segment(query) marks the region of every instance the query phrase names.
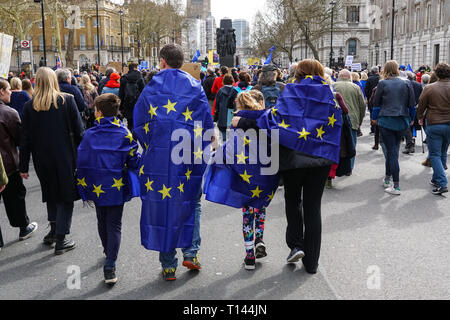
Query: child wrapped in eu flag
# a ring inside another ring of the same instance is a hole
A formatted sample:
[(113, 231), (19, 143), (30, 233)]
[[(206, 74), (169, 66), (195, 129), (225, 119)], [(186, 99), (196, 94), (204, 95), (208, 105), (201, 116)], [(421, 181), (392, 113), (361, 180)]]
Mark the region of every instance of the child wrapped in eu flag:
[(82, 201), (95, 203), (98, 225), (98, 230), (106, 258), (104, 269), (105, 283), (111, 285), (117, 282), (115, 266), (121, 242), (122, 215), (125, 203), (139, 196), (139, 185), (137, 175), (137, 170), (140, 156), (137, 143), (133, 138), (132, 134), (117, 117), (121, 100), (113, 94), (105, 94), (96, 98), (94, 102), (96, 122), (94, 127), (86, 131), (85, 135), (78, 149), (77, 174), (78, 187)]

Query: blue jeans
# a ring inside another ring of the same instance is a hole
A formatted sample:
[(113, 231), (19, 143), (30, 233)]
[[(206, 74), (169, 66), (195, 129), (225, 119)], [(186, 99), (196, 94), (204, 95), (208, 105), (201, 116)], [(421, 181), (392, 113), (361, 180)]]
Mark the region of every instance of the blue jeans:
[(399, 152), (400, 149), (401, 139), (403, 132), (401, 131), (396, 131), (380, 127), (380, 136), (382, 143), (383, 152), (385, 156), (386, 176), (392, 176), (394, 183), (399, 183), (400, 179)]
[[(353, 143), (354, 143), (355, 149), (356, 151), (357, 139), (358, 130), (356, 130), (352, 129), (351, 131)], [(356, 156), (351, 159), (351, 169), (353, 170), (355, 162), (355, 160)]]
[(447, 162), (447, 154), (450, 142), (450, 124), (437, 124), (435, 125), (429, 125), (427, 128), (427, 139), (429, 151), (429, 155), (434, 173), (433, 174), (433, 181), (438, 185), (445, 188), (448, 186), (448, 180), (446, 176), (445, 169)]
[[(184, 257), (188, 257), (192, 258), (195, 257), (200, 249), (201, 241), (200, 230), (201, 208), (201, 198), (202, 194), (200, 189), (199, 196), (195, 204), (195, 218), (193, 236), (192, 243), (191, 247), (182, 249), (183, 255)], [(176, 256), (177, 253), (175, 249), (168, 253), (159, 252), (159, 259), (163, 269), (173, 268), (177, 268), (178, 264), (178, 260)]]

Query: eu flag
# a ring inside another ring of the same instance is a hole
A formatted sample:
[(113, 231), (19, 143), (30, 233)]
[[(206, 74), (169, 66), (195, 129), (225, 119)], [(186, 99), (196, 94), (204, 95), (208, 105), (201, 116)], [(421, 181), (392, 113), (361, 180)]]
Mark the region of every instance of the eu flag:
[(283, 92), (278, 99), (275, 107), (266, 111), (264, 115), (258, 119), (257, 123), (259, 128), (264, 129), (279, 129), (280, 140), (280, 144), (291, 149), (310, 155), (327, 159), (339, 163), (342, 120), (342, 112), (334, 96), (332, 89), (326, 81), (320, 77), (310, 75), (302, 79), (300, 83), (287, 84)]
[[(207, 164), (203, 160), (203, 154), (208, 152), (210, 141), (201, 141), (205, 131), (213, 128), (213, 123), (208, 102), (200, 81), (196, 80), (183, 71), (176, 69), (169, 69), (159, 72), (145, 88), (139, 98), (134, 110), (134, 132), (144, 150), (139, 167), (139, 177), (141, 189), (142, 208), (141, 217), (141, 241), (143, 246), (149, 250), (168, 252), (176, 248), (186, 248), (191, 246), (195, 219), (194, 211), (196, 202), (201, 191), (202, 178)], [(181, 134), (185, 134), (183, 156), (188, 159), (180, 163), (173, 161), (172, 154), (175, 148), (180, 142), (180, 138), (171, 139), (175, 130)]]
[(138, 146), (136, 141), (134, 141), (131, 133), (123, 124), (119, 119), (113, 117), (109, 118), (98, 118), (95, 122), (95, 126), (87, 130), (78, 149), (77, 170), (77, 183), (81, 198), (85, 201), (93, 201), (99, 206), (116, 206), (121, 205), (135, 197), (139, 197), (139, 183), (133, 170), (137, 170), (139, 159)]
[[(267, 137), (260, 134), (259, 138), (247, 136), (242, 130), (232, 130), (230, 139), (224, 145), (222, 151), (219, 156), (222, 157), (220, 163), (214, 163), (209, 166), (205, 178), (204, 192), (206, 195), (206, 200), (236, 208), (242, 208), (247, 206), (260, 209), (268, 207), (273, 198), (278, 186), (278, 175), (261, 175), (261, 168), (269, 165), (262, 165), (258, 155), (260, 148), (260, 141), (269, 145)], [(261, 111), (239, 111), (237, 116), (253, 119), (260, 117), (266, 110)], [(257, 148), (252, 148), (252, 146), (257, 146)], [(270, 147), (268, 151), (270, 154)]]

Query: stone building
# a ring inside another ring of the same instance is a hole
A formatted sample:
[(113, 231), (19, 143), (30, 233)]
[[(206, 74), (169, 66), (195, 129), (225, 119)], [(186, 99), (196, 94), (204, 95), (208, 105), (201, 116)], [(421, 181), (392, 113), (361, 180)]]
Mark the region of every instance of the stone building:
[[(432, 67), (439, 62), (450, 62), (450, 0), (396, 0), (394, 10), (394, 35), (393, 42), (394, 46), (393, 59), (397, 60), (400, 64), (406, 65), (410, 64), (414, 70), (418, 69), (422, 64)], [(370, 0), (370, 4), (374, 10), (380, 13), (377, 15), (372, 15), (372, 23), (373, 27), (370, 33), (370, 40), (371, 44), (369, 50), (370, 64), (382, 64), (391, 59), (392, 15), (392, 0)]]

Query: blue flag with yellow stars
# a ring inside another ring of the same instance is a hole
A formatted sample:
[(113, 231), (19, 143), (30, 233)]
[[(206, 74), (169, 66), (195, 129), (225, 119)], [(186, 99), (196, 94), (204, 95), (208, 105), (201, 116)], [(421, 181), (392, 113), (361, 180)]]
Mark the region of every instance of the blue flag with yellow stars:
[[(217, 203), (237, 208), (251, 207), (260, 209), (268, 207), (276, 192), (279, 178), (277, 174), (271, 175), (263, 175), (261, 172), (262, 167), (266, 167), (270, 164), (263, 165), (260, 160), (259, 154), (260, 148), (260, 140), (267, 144), (267, 155), (270, 155), (270, 140), (260, 132), (258, 137), (254, 136), (248, 135), (241, 130), (233, 130), (233, 127), (230, 133), (230, 137), (224, 145), (219, 156), (222, 158), (219, 164), (216, 158), (216, 162), (210, 165), (205, 176), (204, 192), (206, 195), (206, 200)], [(255, 120), (265, 113), (265, 110), (259, 111), (246, 111), (238, 111), (237, 116)]]
[(139, 182), (137, 178), (137, 170), (140, 156), (137, 143), (133, 138), (131, 133), (123, 124), (120, 120), (114, 117), (108, 118), (98, 118), (95, 122), (95, 126), (87, 130), (78, 149), (77, 170), (77, 183), (80, 194), (83, 201), (92, 201), (98, 206), (117, 206), (121, 205), (140, 195), (139, 188)]
[(278, 99), (275, 107), (266, 111), (264, 115), (258, 119), (257, 124), (260, 129), (279, 129), (280, 144), (293, 150), (314, 156), (324, 158), (339, 164), (340, 155), (341, 130), (342, 124), (342, 112), (334, 96), (332, 89), (326, 81), (318, 76), (307, 76), (299, 82), (287, 84), (284, 90)]
[[(207, 98), (200, 82), (185, 72), (177, 69), (169, 69), (159, 72), (145, 88), (139, 98), (134, 110), (134, 132), (144, 150), (139, 166), (139, 177), (141, 189), (142, 210), (141, 215), (141, 243), (146, 249), (162, 252), (169, 252), (177, 248), (190, 248), (192, 241), (195, 218), (195, 204), (201, 195), (201, 184), (206, 165), (204, 157), (209, 151), (210, 141), (202, 141), (206, 130), (213, 129), (213, 122)], [(182, 145), (182, 149), (175, 149)]]

